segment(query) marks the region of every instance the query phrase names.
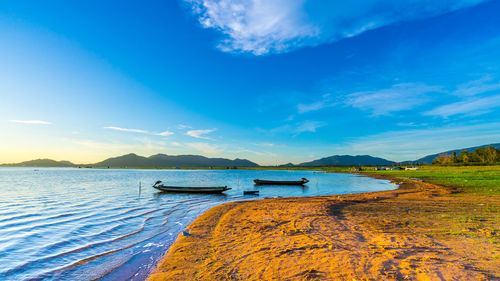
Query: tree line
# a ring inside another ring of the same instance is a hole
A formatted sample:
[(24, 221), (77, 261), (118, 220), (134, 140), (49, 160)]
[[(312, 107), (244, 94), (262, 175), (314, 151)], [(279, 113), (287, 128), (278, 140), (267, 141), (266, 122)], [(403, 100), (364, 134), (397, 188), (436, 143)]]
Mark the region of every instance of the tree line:
[(432, 164), (440, 164), (444, 165), (449, 164), (487, 164), (500, 163), (500, 150), (492, 146), (486, 147), (477, 149), (472, 152), (468, 152), (467, 150), (463, 150), (458, 154), (455, 152), (452, 154), (441, 155), (434, 160)]

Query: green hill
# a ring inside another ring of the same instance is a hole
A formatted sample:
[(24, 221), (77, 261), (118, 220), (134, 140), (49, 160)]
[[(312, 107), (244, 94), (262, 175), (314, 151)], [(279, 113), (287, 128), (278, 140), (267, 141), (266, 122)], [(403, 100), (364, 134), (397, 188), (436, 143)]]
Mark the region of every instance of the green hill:
[(209, 158), (198, 155), (175, 155), (177, 156), (162, 154), (158, 154), (147, 157), (140, 156), (132, 153), (125, 155), (107, 159), (101, 162), (93, 164), (92, 166), (99, 167), (175, 167), (226, 167), (230, 166), (243, 167), (256, 167), (260, 165), (245, 159), (236, 159), (232, 160), (223, 158)]

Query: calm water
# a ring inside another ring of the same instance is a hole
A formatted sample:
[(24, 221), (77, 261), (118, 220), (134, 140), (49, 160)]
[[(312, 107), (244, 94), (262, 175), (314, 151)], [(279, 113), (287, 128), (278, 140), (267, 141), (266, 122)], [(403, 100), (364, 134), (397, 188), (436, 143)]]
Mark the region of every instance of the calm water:
[[(305, 196), (354, 193), (394, 189), (396, 187), (387, 181), (344, 174), (315, 173), (307, 171), (188, 170), (106, 170), (55, 168), (0, 168), (0, 280), (46, 279), (51, 280), (143, 280), (182, 230), (200, 214), (211, 207), (226, 202), (280, 196)], [(207, 195), (160, 193), (150, 187), (157, 179), (173, 185), (227, 185), (233, 189), (222, 195)], [(291, 186), (285, 187), (254, 187), (253, 178), (298, 180), (303, 177), (311, 180), (306, 187)], [(242, 190), (260, 190), (260, 196), (242, 196)]]

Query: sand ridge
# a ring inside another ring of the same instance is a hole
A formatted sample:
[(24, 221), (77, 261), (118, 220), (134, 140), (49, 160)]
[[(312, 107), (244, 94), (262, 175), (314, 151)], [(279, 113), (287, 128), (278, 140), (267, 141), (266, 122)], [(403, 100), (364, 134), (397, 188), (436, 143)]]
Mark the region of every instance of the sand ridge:
[[(189, 227), (192, 235), (188, 237), (180, 236), (160, 263), (148, 280), (493, 280), (500, 279), (498, 256), (500, 249), (493, 243), (489, 242), (487, 234), (473, 238), (441, 234), (447, 222), (440, 222), (439, 217), (464, 204), (499, 204), (499, 197), (474, 198), (468, 195), (465, 203), (462, 197), (457, 198), (449, 189), (416, 180), (399, 180), (400, 188), (392, 191), (333, 196), (264, 199), (260, 200), (229, 203), (212, 208), (194, 221)], [(491, 223), (499, 223), (499, 218), (495, 217)]]

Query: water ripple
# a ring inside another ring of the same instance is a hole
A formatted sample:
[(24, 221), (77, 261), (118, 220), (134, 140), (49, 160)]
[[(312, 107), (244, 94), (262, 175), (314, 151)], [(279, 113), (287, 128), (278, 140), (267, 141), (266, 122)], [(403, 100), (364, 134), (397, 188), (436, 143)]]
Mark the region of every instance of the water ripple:
[[(201, 170), (111, 170), (41, 168), (36, 173), (30, 168), (0, 168), (0, 271), (0, 280), (144, 280), (158, 261), (182, 230), (200, 214), (211, 207), (228, 201), (249, 200), (260, 198), (242, 196), (242, 190), (256, 190), (251, 181), (255, 178), (268, 178), (283, 179), (291, 176), (287, 171)], [(305, 188), (259, 187), (261, 197), (290, 196), (303, 196), (350, 193), (393, 189), (395, 186), (386, 181), (348, 175), (330, 174), (314, 174), (308, 171), (297, 171), (291, 175), (296, 178), (315, 178), (316, 183)], [(232, 189), (224, 195), (174, 194), (159, 193), (146, 185), (160, 179), (176, 185), (229, 185)], [(143, 187), (139, 193), (139, 181)]]

